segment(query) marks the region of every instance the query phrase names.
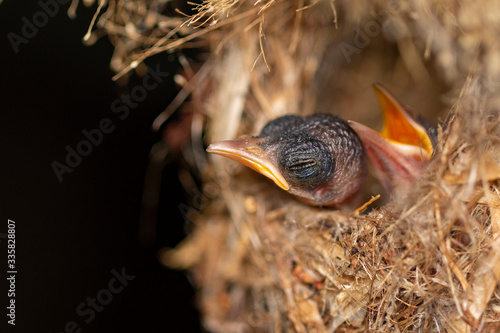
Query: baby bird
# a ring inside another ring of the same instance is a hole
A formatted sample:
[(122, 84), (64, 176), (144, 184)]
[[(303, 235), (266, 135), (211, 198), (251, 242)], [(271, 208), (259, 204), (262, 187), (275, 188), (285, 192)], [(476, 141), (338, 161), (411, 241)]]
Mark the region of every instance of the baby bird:
[(353, 208), (359, 204), (362, 197), (362, 189), (367, 175), (367, 159), (371, 162), (381, 183), (388, 192), (392, 191), (396, 186), (407, 185), (420, 175), (423, 167), (433, 154), (432, 138), (425, 126), (413, 117), (378, 83), (374, 87), (382, 107), (384, 118), (384, 129), (379, 133), (361, 124), (351, 121), (347, 122), (331, 114), (316, 114), (304, 117), (293, 115), (286, 115), (268, 122), (257, 137), (217, 142), (210, 144), (206, 151), (235, 160), (251, 168), (274, 181), (280, 187), (309, 205)]

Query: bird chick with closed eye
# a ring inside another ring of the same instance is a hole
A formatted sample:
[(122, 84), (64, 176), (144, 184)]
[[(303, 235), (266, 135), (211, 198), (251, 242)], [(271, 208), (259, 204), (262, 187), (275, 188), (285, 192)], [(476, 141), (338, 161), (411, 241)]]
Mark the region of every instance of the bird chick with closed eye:
[(266, 124), (258, 136), (246, 139), (229, 140), (213, 143), (207, 148), (208, 152), (220, 155), (237, 161), (272, 179), (281, 188), (287, 191), (305, 203), (320, 206), (347, 207), (352, 208), (359, 204), (367, 171), (367, 159), (374, 165), (379, 179), (387, 191), (391, 191), (397, 186), (410, 183), (420, 175), (423, 166), (430, 158), (433, 152), (432, 140), (425, 127), (411, 116), (379, 83), (374, 86), (384, 114), (384, 127), (381, 134), (361, 124), (351, 121), (347, 122), (331, 114), (316, 114), (304, 117), (293, 115), (286, 115), (272, 120)]

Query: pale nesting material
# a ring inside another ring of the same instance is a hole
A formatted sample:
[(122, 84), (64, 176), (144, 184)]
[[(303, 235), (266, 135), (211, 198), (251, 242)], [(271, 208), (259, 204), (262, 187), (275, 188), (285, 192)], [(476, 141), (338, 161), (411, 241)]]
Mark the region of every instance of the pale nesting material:
[[(500, 330), (500, 245), (498, 236), (500, 232), (500, 125), (499, 111), (500, 45), (500, 2), (492, 1), (335, 1), (272, 0), (268, 1), (205, 0), (190, 19), (166, 18), (148, 1), (136, 1), (137, 7), (124, 6), (129, 1), (110, 2), (106, 12), (97, 21), (98, 31), (106, 31), (116, 44), (113, 69), (124, 72), (147, 55), (184, 46), (186, 42), (196, 42), (212, 51), (203, 68), (209, 68), (200, 93), (208, 142), (256, 134), (268, 120), (285, 113), (306, 114), (326, 112), (378, 127), (381, 117), (370, 85), (377, 80), (389, 87), (398, 98), (432, 120), (444, 109), (435, 157), (415, 187), (365, 215), (305, 206), (251, 171), (222, 158), (214, 157), (203, 171), (205, 195), (212, 202), (194, 219), (196, 230), (178, 247), (159, 256), (166, 265), (190, 270), (199, 291), (197, 299), (206, 329), (216, 332), (268, 331), (327, 332), (392, 331), (415, 332), (494, 332)], [(141, 11), (157, 17), (138, 26)], [(367, 194), (377, 194), (380, 188), (368, 185)], [(154, 46), (150, 49), (141, 49), (146, 41)], [(175, 40), (172, 32), (185, 34)]]

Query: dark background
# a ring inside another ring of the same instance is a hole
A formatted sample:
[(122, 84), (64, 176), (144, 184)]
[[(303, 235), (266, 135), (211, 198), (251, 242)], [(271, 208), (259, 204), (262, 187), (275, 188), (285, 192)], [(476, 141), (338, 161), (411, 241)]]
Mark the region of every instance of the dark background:
[[(177, 164), (171, 163), (165, 166), (159, 216), (157, 240), (152, 246), (141, 245), (138, 240), (142, 192), (150, 147), (160, 140), (160, 134), (151, 130), (151, 122), (169, 103), (178, 91), (172, 81), (178, 66), (175, 55), (157, 55), (146, 63), (153, 68), (159, 63), (162, 70), (172, 74), (122, 121), (111, 110), (110, 104), (121, 95), (142, 82), (141, 77), (132, 77), (128, 86), (120, 87), (110, 80), (114, 73), (108, 68), (113, 49), (106, 37), (89, 48), (81, 43), (96, 7), (86, 8), (81, 4), (77, 11), (77, 18), (71, 21), (66, 14), (69, 4), (59, 6), (59, 12), (15, 53), (7, 37), (9, 31), (21, 36), (24, 16), (30, 21), (41, 8), (37, 1), (5, 0), (0, 6), (0, 128), (1, 132), (0, 205), (1, 210), (0, 233), (7, 233), (7, 218), (16, 221), (16, 326), (7, 325), (6, 238), (0, 238), (1, 314), (0, 332), (9, 332), (64, 332), (68, 322), (74, 321), (81, 332), (200, 332), (199, 315), (194, 306), (194, 291), (185, 272), (172, 271), (161, 266), (156, 259), (157, 250), (163, 246), (172, 247), (185, 237), (184, 222), (177, 206), (185, 200), (177, 176)], [(102, 118), (110, 118), (115, 127), (71, 173), (64, 173), (62, 184), (58, 180), (50, 164), (56, 161), (65, 164), (66, 146), (75, 147), (84, 137), (81, 131), (97, 128)], [(112, 269), (134, 277), (121, 292), (113, 295), (112, 299), (88, 324), (76, 311), (77, 307), (106, 288), (113, 277)]]

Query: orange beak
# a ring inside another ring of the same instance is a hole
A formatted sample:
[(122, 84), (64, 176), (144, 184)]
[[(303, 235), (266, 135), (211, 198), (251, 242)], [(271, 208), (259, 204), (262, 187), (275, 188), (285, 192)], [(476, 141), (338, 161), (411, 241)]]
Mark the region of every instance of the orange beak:
[(385, 189), (389, 192), (393, 190), (396, 182), (411, 182), (421, 175), (423, 165), (429, 161), (433, 153), (432, 141), (425, 128), (409, 114), (401, 104), (380, 84), (375, 84), (374, 87), (384, 115), (384, 124), (381, 134), (357, 122), (349, 121), (349, 125), (354, 129), (360, 138), (370, 161), (375, 168), (377, 175)]
[(379, 83), (375, 83), (374, 88), (383, 112), (384, 118), (384, 123), (381, 135), (385, 138), (394, 143), (399, 145), (404, 144), (419, 148), (421, 148), (422, 152), (419, 157), (424, 153), (426, 160), (429, 160), (433, 153), (433, 146), (430, 138), (425, 128), (413, 118), (408, 113), (402, 105)]
[(289, 185), (276, 165), (270, 160), (270, 154), (257, 144), (263, 140), (252, 138), (248, 139), (230, 140), (213, 143), (208, 146), (207, 151), (219, 155), (229, 158), (249, 167), (272, 180), (281, 188), (287, 191), (289, 190)]

